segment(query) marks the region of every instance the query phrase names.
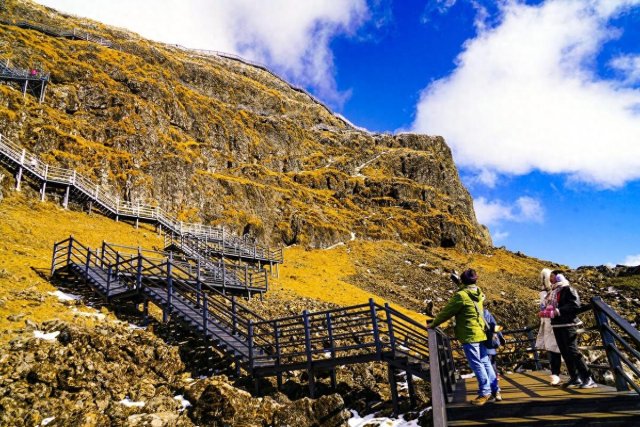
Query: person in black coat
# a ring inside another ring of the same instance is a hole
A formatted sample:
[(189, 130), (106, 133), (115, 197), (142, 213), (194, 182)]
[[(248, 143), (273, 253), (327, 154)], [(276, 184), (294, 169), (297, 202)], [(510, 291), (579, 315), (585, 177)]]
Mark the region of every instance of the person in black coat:
[(577, 345), (577, 329), (582, 323), (577, 317), (580, 307), (580, 299), (577, 292), (569, 283), (561, 272), (557, 270), (551, 273), (550, 279), (552, 286), (552, 303), (540, 312), (540, 317), (550, 317), (554, 335), (570, 376), (570, 380), (562, 385), (566, 388), (591, 388), (598, 386), (593, 380), (591, 373), (584, 360), (583, 356), (580, 352)]

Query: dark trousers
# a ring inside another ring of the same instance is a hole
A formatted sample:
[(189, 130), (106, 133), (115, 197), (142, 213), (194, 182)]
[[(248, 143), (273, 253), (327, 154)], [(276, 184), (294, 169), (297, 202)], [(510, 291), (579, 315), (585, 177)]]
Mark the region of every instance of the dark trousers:
[(548, 351), (548, 356), (550, 364), (551, 373), (554, 375), (560, 375), (561, 363), (562, 358), (560, 353), (552, 352), (553, 351)]
[(580, 378), (584, 381), (590, 377), (591, 373), (578, 349), (577, 342), (577, 331), (576, 327), (558, 327), (553, 329), (555, 337), (563, 359), (564, 359), (569, 374), (572, 379)]

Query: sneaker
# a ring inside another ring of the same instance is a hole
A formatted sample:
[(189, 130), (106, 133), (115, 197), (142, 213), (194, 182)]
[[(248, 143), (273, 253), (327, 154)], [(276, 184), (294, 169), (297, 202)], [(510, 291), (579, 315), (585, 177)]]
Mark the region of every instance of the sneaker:
[(484, 396), (479, 396), (475, 399), (471, 401), (471, 404), (477, 406), (482, 406), (486, 404), (486, 403), (490, 401), (491, 395), (486, 395)]
[(582, 382), (580, 378), (573, 378), (575, 379), (570, 379), (569, 381), (562, 384), (562, 388), (576, 388), (581, 386), (582, 384)]
[(581, 385), (580, 386), (581, 389), (595, 388), (599, 386), (597, 384), (590, 376), (587, 380), (583, 381)]
[(560, 377), (557, 375), (551, 375), (550, 385), (552, 386), (556, 386), (560, 384)]
[(498, 392), (492, 393), (492, 394), (488, 401), (491, 402), (499, 402), (503, 400), (500, 391), (496, 391)]

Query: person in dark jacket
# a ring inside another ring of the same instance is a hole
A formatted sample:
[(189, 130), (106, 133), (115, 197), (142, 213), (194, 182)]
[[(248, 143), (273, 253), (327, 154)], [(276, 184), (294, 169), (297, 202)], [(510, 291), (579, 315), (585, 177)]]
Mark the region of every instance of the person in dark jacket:
[(557, 343), (568, 370), (570, 377), (569, 381), (563, 384), (563, 388), (593, 388), (598, 386), (592, 378), (591, 373), (584, 360), (583, 356), (578, 349), (577, 342), (577, 329), (582, 323), (577, 316), (580, 306), (580, 299), (577, 292), (570, 284), (559, 270), (551, 272), (550, 279), (552, 286), (552, 303), (539, 313), (541, 317), (549, 317)]
[(487, 353), (496, 376), (498, 376), (497, 363), (497, 350), (499, 346), (503, 345), (504, 341), (504, 338), (495, 318), (488, 309), (490, 303), (487, 301), (484, 308), (484, 320), (488, 328), (487, 339), (484, 344), (487, 349)]

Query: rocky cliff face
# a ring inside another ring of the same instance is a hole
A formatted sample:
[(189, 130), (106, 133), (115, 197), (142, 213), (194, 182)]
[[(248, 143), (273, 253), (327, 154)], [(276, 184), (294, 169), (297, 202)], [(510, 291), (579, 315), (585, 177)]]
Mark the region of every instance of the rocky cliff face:
[(478, 251), (492, 245), (486, 229), (477, 223), (469, 194), (462, 185), (448, 147), (441, 137), (408, 134), (396, 135), (372, 134), (357, 130), (302, 92), (264, 70), (233, 59), (190, 51), (145, 40), (134, 34), (58, 13), (25, 0), (6, 0), (4, 20), (22, 20), (63, 29), (77, 28), (113, 41), (118, 48), (107, 48), (91, 42), (66, 40), (10, 25), (0, 25), (0, 35), (11, 51), (3, 53), (17, 66), (41, 68), (51, 72), (51, 82), (43, 105), (12, 87), (0, 84), (0, 132), (41, 154), (48, 162), (76, 168), (125, 199), (161, 205), (186, 220), (228, 225), (239, 233), (251, 233), (270, 243), (298, 243), (320, 247), (351, 238), (351, 232), (362, 238), (399, 240)]

